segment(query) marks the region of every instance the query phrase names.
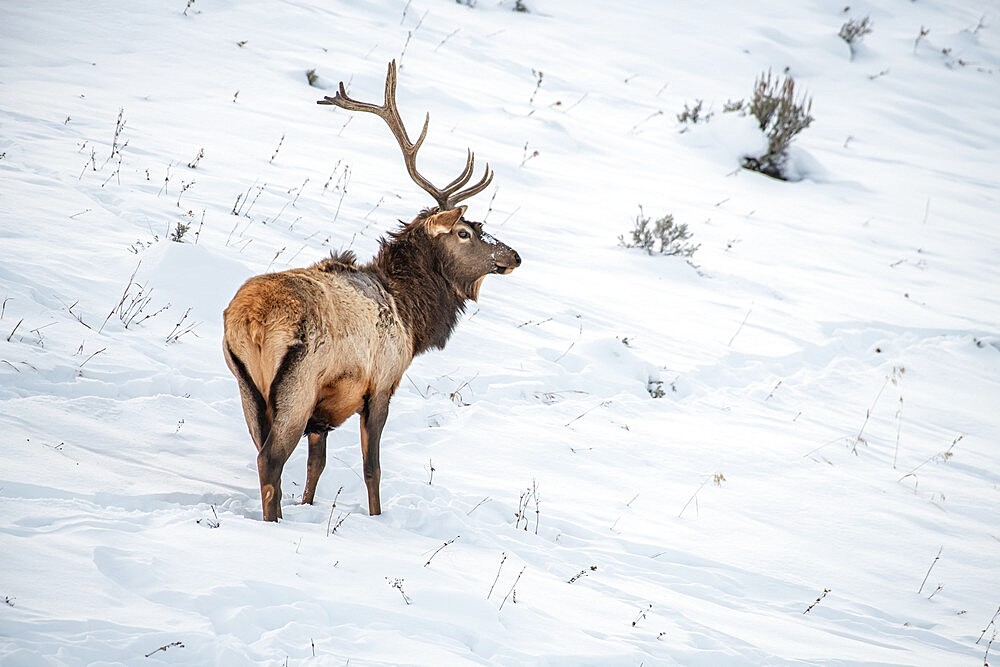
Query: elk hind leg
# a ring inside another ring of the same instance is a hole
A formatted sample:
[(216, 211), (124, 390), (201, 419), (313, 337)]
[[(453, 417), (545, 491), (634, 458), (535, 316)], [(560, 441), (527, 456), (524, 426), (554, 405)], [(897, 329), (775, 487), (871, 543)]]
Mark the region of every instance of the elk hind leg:
[(296, 372), (306, 348), (300, 344), (289, 348), (272, 383), (268, 402), (272, 414), (269, 432), (258, 453), (257, 462), (260, 483), (263, 515), (264, 521), (276, 521), (282, 517), (281, 506), (281, 477), (284, 466), (305, 430), (316, 399), (307, 378)]
[(276, 521), (282, 517), (281, 504), (281, 477), (284, 465), (294, 450), (306, 427), (309, 407), (304, 410), (289, 406), (283, 411), (279, 411), (274, 417), (270, 432), (258, 454), (257, 460), (264, 521)]
[(383, 394), (374, 394), (366, 397), (361, 412), (361, 443), (363, 462), (363, 472), (368, 494), (369, 506), (369, 514), (373, 516), (381, 514), (380, 497), (380, 438), (387, 417), (390, 396)]

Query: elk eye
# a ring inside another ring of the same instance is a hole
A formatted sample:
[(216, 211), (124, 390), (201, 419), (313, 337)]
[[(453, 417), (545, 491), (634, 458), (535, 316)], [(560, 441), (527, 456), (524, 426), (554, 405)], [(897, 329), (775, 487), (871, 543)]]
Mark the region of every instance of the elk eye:
[(459, 238), (466, 239), (470, 238), (470, 234), (467, 230), (463, 229), (458, 232), (458, 234)]

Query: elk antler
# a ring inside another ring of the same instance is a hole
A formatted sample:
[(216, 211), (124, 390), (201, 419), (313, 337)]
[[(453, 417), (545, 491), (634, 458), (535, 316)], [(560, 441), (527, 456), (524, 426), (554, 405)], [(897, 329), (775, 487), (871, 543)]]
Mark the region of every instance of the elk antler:
[(355, 100), (348, 96), (343, 81), (339, 85), (339, 91), (332, 97), (326, 96), (316, 104), (335, 105), (347, 110), (373, 113), (384, 120), (395, 137), (403, 154), (405, 165), (412, 180), (433, 197), (442, 211), (453, 208), (456, 204), (484, 190), (492, 182), (493, 174), (487, 163), (482, 178), (475, 184), (463, 190), (459, 191), (471, 178), (474, 172), (474, 153), (468, 148), (466, 167), (453, 181), (443, 188), (437, 188), (418, 172), (416, 165), (416, 156), (426, 136), (429, 122), (429, 113), (427, 113), (420, 135), (415, 143), (411, 143), (404, 125), (398, 111), (395, 96), (397, 80), (397, 67), (394, 59), (388, 65), (385, 86), (384, 104), (380, 106)]

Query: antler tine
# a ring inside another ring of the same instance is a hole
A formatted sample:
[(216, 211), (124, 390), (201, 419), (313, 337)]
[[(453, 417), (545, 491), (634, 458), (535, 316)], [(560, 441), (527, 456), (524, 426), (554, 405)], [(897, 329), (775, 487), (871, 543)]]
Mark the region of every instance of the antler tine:
[(447, 202), (447, 208), (451, 208), (456, 204), (475, 195), (484, 190), (489, 186), (493, 179), (494, 173), (486, 163), (483, 176), (476, 184), (462, 191), (448, 197)]
[(471, 149), (467, 149), (467, 161), (465, 166), (460, 175), (447, 185), (442, 188), (443, 192), (449, 195), (463, 186), (470, 180), (474, 170), (474, 154)]
[(440, 210), (450, 209), (457, 203), (481, 191), (490, 184), (493, 174), (487, 165), (482, 179), (475, 185), (456, 194), (455, 190), (465, 185), (472, 177), (474, 170), (474, 154), (469, 149), (466, 165), (461, 174), (444, 188), (437, 188), (418, 172), (416, 165), (416, 155), (426, 137), (429, 125), (429, 113), (426, 114), (422, 129), (416, 143), (411, 143), (396, 104), (397, 68), (395, 60), (391, 60), (388, 66), (385, 84), (384, 103), (380, 105), (354, 100), (347, 94), (344, 83), (340, 82), (338, 91), (333, 97), (325, 96), (318, 104), (338, 106), (346, 110), (372, 113), (383, 119), (396, 139), (402, 152), (405, 166), (412, 180), (435, 199)]

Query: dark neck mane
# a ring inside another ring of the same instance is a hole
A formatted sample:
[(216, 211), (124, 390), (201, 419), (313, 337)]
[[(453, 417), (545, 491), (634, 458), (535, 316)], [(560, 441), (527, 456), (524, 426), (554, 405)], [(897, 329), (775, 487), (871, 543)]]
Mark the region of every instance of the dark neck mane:
[(412, 335), (414, 357), (432, 347), (440, 348), (444, 347), (465, 307), (465, 301), (447, 276), (448, 267), (421, 227), (411, 223), (382, 240), (380, 249), (370, 265), (371, 269), (378, 274), (394, 299), (401, 319)]

